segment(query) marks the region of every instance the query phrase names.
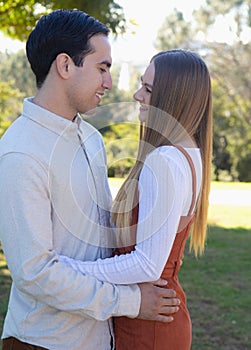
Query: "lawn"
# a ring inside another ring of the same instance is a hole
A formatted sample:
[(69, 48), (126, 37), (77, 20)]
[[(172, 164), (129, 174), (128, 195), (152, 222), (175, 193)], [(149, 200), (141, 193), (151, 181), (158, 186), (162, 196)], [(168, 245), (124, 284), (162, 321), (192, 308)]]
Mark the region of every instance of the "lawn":
[(251, 299), (250, 290), (251, 286), (250, 263), (251, 228), (225, 228), (218, 226), (210, 226), (209, 231), (206, 250), (203, 257), (196, 259), (187, 252), (180, 274), (180, 280), (186, 292), (193, 326), (193, 350), (246, 350), (251, 349), (251, 335), (250, 331), (251, 319)]
[[(208, 237), (205, 254), (196, 260), (187, 250), (180, 274), (180, 280), (186, 292), (193, 325), (193, 341), (192, 350), (246, 350), (251, 349), (251, 335), (250, 331), (251, 319), (251, 276), (250, 272), (251, 260), (251, 202), (246, 201), (251, 197), (251, 184), (227, 183), (212, 183), (212, 189), (213, 197), (210, 205)], [(10, 285), (10, 279), (3, 254), (0, 250), (0, 328), (7, 308), (7, 302)], [(110, 182), (115, 192), (120, 185), (122, 180), (114, 179)], [(220, 204), (224, 199), (226, 203)], [(243, 195), (243, 201), (239, 200)]]

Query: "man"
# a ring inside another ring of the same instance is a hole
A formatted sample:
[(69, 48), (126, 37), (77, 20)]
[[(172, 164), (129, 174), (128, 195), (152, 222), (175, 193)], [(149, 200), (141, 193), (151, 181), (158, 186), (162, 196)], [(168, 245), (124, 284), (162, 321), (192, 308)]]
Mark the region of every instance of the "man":
[(0, 236), (13, 282), (3, 333), (3, 349), (98, 350), (114, 349), (114, 344), (111, 317), (122, 315), (169, 322), (173, 319), (162, 314), (176, 312), (178, 302), (173, 291), (148, 284), (125, 286), (112, 285), (78, 273), (58, 260), (58, 253), (80, 260), (93, 260), (111, 255), (108, 220), (111, 198), (107, 181), (105, 157), (103, 142), (97, 130), (81, 119), (78, 113), (87, 113), (97, 107), (105, 91), (113, 86), (109, 69), (112, 63), (108, 38), (108, 29), (102, 24), (81, 11), (58, 10), (40, 19), (27, 42), (27, 56), (35, 75), (38, 89), (34, 98), (25, 99), (22, 114), (5, 133), (0, 144)]

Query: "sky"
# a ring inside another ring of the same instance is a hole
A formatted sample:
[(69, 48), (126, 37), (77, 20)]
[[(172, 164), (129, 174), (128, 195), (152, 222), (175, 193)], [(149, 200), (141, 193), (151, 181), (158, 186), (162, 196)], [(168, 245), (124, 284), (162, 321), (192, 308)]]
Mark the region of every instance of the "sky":
[[(172, 12), (174, 8), (182, 11), (186, 20), (190, 20), (192, 17), (192, 12), (206, 2), (203, 0), (155, 0), (151, 1), (141, 0), (117, 0), (115, 1), (123, 7), (126, 18), (135, 20), (138, 25), (133, 27), (135, 34), (133, 34), (129, 31), (122, 37), (115, 40), (111, 37), (112, 53), (114, 62), (131, 62), (143, 64), (147, 64), (152, 56), (156, 53), (156, 49), (154, 47), (154, 40), (156, 39), (158, 30), (163, 23), (165, 18)], [(211, 34), (211, 40), (229, 41), (229, 23), (223, 22), (219, 20)], [(0, 31), (0, 51), (7, 51), (12, 52), (25, 47), (25, 44), (16, 40), (14, 41), (9, 38), (4, 37)]]
[(135, 20), (138, 25), (134, 27), (135, 35), (128, 33), (126, 34), (115, 42), (112, 41), (113, 55), (115, 61), (134, 61), (134, 63), (141, 62), (146, 63), (156, 53), (156, 49), (154, 47), (154, 40), (156, 39), (158, 30), (162, 25), (165, 19), (175, 8), (182, 11), (186, 20), (190, 20), (193, 10), (198, 9), (204, 2), (204, 0), (155, 0), (151, 1), (141, 0), (117, 0), (117, 3), (123, 7), (126, 18)]

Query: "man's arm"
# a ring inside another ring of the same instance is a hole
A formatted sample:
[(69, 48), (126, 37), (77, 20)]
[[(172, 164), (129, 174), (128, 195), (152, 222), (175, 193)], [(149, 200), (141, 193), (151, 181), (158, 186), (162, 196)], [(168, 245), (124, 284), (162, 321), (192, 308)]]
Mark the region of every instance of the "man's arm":
[(0, 237), (10, 272), (16, 289), (22, 293), (48, 306), (61, 311), (84, 317), (88, 317), (98, 320), (104, 320), (114, 316), (123, 316), (136, 317), (139, 313), (141, 295), (138, 285), (126, 286), (118, 286), (107, 283), (101, 282), (91, 276), (85, 276), (62, 263), (58, 261), (58, 256), (54, 246), (54, 238), (51, 217), (51, 204), (48, 183), (47, 173), (39, 161), (27, 155), (19, 153), (11, 153), (0, 158), (0, 172), (1, 176), (0, 187)]
[[(63, 263), (59, 262), (57, 253), (53, 248), (53, 236), (51, 224), (51, 212), (50, 197), (46, 186), (48, 182), (46, 172), (36, 160), (26, 155), (16, 154), (11, 154), (1, 159), (0, 208), (0, 229), (2, 241), (8, 263), (16, 288), (53, 308), (81, 316), (104, 320), (112, 316), (118, 316), (125, 315), (129, 317), (136, 317), (140, 314), (146, 319), (159, 319), (158, 313), (160, 309), (161, 302), (158, 298), (157, 287), (149, 286), (143, 287), (141, 294), (138, 285), (124, 286), (118, 286), (98, 281), (91, 276), (84, 276)], [(144, 304), (152, 311), (146, 313)], [(155, 297), (150, 300), (152, 293)], [(159, 295), (160, 300), (164, 298)]]

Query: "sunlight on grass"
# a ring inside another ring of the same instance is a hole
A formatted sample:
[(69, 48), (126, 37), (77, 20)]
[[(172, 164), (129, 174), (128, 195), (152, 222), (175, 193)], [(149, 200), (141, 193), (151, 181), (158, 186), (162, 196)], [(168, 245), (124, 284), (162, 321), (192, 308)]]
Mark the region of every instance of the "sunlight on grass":
[[(212, 225), (229, 228), (237, 228), (239, 227), (251, 229), (251, 205), (248, 204), (251, 203), (251, 183), (242, 183), (220, 182), (212, 182), (211, 191), (211, 197), (212, 203), (210, 204), (208, 221), (210, 225)], [(120, 187), (124, 180), (120, 178), (109, 178), (109, 182), (113, 196), (114, 196)]]
[(247, 191), (245, 190), (251, 191), (251, 183), (239, 182), (219, 182), (213, 181), (212, 184), (212, 189), (219, 190), (229, 190), (233, 189), (236, 190)]
[(251, 207), (245, 206), (220, 205), (210, 205), (209, 210), (209, 214), (208, 221), (210, 225), (218, 226), (228, 228), (239, 228), (237, 227), (246, 228), (251, 228)]

